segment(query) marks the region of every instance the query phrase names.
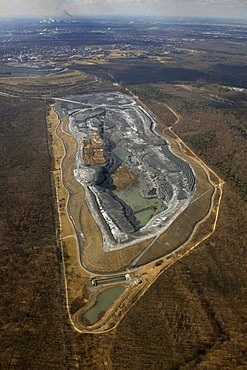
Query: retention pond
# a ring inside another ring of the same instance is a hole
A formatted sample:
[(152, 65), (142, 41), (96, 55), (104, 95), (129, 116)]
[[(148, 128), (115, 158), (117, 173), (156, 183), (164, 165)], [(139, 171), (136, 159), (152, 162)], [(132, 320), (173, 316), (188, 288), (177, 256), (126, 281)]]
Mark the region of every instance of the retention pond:
[(105, 313), (110, 307), (115, 300), (120, 297), (120, 295), (124, 292), (125, 288), (124, 286), (116, 286), (118, 287), (113, 287), (106, 290), (100, 294), (98, 296), (95, 304), (93, 307), (83, 314), (83, 322), (89, 325), (93, 325), (94, 324), (102, 318)]

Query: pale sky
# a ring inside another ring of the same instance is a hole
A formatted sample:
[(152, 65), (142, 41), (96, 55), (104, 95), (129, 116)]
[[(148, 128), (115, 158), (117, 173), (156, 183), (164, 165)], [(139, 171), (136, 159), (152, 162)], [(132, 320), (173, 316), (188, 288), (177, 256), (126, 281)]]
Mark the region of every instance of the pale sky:
[(73, 15), (128, 15), (137, 16), (141, 15), (170, 16), (186, 17), (187, 16), (206, 17), (210, 16), (215, 17), (238, 18), (247, 19), (247, 0), (0, 0), (0, 16), (24, 16), (61, 15), (65, 10)]

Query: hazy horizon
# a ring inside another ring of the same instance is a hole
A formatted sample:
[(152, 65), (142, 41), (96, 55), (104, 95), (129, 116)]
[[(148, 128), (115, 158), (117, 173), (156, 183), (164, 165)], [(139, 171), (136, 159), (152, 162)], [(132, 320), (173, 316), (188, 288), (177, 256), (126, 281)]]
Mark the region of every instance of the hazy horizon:
[(2, 0), (0, 6), (0, 17), (34, 17), (55, 16), (59, 17), (64, 16), (111, 16), (141, 16), (178, 17), (217, 18), (240, 19), (247, 19), (247, 4), (246, 0), (158, 0)]

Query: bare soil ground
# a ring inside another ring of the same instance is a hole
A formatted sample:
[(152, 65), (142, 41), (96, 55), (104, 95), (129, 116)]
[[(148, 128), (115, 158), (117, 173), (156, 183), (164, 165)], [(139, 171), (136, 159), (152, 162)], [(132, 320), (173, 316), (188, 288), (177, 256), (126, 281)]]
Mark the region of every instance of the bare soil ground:
[(66, 71), (59, 74), (54, 74), (46, 76), (29, 78), (31, 77), (18, 77), (8, 78), (4, 77), (0, 78), (0, 91), (7, 94), (15, 95), (30, 96), (30, 97), (34, 96), (38, 97), (45, 96), (52, 98), (53, 95), (57, 96), (74, 94), (87, 93), (94, 91), (107, 89), (112, 90), (117, 89), (105, 80), (99, 80), (95, 76), (79, 71)]
[(126, 168), (122, 166), (120, 166), (112, 176), (114, 186), (115, 185), (118, 191), (119, 190), (124, 190), (130, 186), (137, 180), (137, 176), (131, 172)]

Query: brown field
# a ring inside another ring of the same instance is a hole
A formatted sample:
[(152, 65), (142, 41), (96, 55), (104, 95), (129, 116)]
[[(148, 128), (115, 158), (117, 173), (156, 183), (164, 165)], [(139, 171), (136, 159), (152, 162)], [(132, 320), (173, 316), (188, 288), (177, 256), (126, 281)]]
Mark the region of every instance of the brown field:
[(104, 142), (100, 138), (95, 132), (91, 132), (90, 134), (91, 136), (90, 140), (84, 140), (83, 145), (83, 158), (85, 165), (101, 164), (105, 164), (105, 160), (103, 150), (103, 146)]
[(103, 79), (99, 79), (93, 75), (88, 74), (80, 71), (65, 71), (65, 72), (48, 76), (36, 77), (31, 78), (25, 77), (16, 77), (6, 78), (4, 77), (0, 78), (0, 89), (2, 93), (13, 95), (36, 97), (36, 98), (41, 97), (52, 98), (53, 95), (60, 96), (68, 95), (72, 94), (89, 93), (93, 91), (110, 90), (115, 90), (116, 88), (110, 83)]
[(112, 176), (113, 181), (113, 185), (115, 185), (118, 191), (119, 190), (124, 190), (130, 186), (137, 181), (137, 176), (129, 171), (128, 169), (123, 166), (120, 166)]

